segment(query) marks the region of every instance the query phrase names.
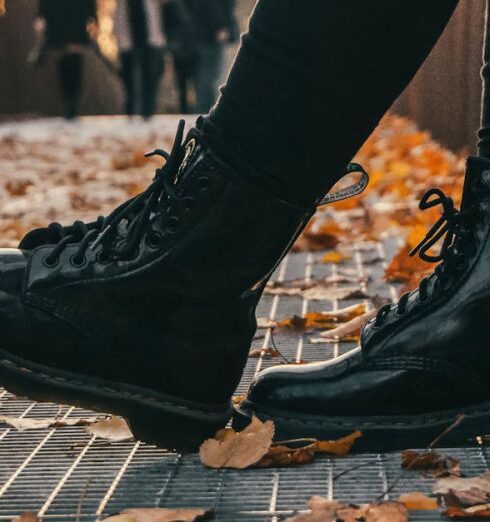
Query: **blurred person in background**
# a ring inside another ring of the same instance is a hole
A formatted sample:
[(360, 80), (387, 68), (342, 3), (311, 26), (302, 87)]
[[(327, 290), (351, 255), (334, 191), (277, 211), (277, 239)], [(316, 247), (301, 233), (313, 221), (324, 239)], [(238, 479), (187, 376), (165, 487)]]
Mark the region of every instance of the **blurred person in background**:
[(122, 74), (126, 97), (126, 112), (129, 116), (140, 115), (147, 119), (155, 113), (158, 88), (164, 68), (163, 55), (163, 50), (165, 43), (161, 20), (163, 0), (118, 0), (115, 14), (114, 31), (118, 44), (121, 58)]
[[(179, 96), (180, 109), (183, 114), (193, 110), (198, 113), (204, 114), (208, 112), (216, 100), (218, 92), (218, 85), (224, 73), (226, 45), (238, 40), (238, 26), (234, 13), (236, 0), (169, 0), (164, 6), (164, 12), (163, 21), (169, 49), (172, 54)], [(194, 85), (196, 97), (196, 107), (190, 108), (188, 100), (188, 88), (190, 83)]]
[(87, 29), (90, 24), (95, 29), (97, 20), (96, 5), (96, 0), (40, 0), (38, 6), (38, 13), (34, 23), (34, 29), (41, 43), (38, 61), (39, 63), (47, 51), (53, 51), (53, 55), (58, 59), (58, 73), (64, 107), (64, 117), (69, 120), (76, 118), (78, 105), (82, 87), (83, 75), (83, 51), (90, 43), (90, 38)]

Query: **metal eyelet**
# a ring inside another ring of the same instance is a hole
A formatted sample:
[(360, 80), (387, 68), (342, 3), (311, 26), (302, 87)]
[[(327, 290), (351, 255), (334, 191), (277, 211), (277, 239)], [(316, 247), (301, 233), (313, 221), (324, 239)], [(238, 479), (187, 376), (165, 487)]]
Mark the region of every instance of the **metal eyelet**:
[(196, 202), (194, 198), (190, 196), (188, 196), (183, 199), (183, 205), (185, 210), (188, 211), (192, 210), (194, 207)]
[(156, 249), (157, 248), (161, 245), (162, 237), (162, 236), (159, 232), (153, 231), (146, 236), (146, 242), (150, 248)]
[(210, 189), (211, 187), (211, 181), (208, 176), (203, 176), (199, 178), (198, 179), (198, 183), (201, 191), (206, 191)]
[(168, 220), (166, 228), (170, 233), (175, 233), (177, 229), (180, 222), (180, 219), (176, 216), (170, 216)]
[(80, 256), (77, 255), (79, 254), (74, 254), (70, 259), (70, 263), (76, 268), (80, 268), (86, 264), (86, 258), (84, 255)]
[(53, 268), (58, 265), (59, 261), (59, 258), (53, 258), (48, 254), (42, 259), (42, 263), (48, 268)]
[(99, 250), (96, 255), (96, 261), (100, 264), (107, 264), (111, 261), (110, 260), (108, 256), (105, 252), (104, 250)]

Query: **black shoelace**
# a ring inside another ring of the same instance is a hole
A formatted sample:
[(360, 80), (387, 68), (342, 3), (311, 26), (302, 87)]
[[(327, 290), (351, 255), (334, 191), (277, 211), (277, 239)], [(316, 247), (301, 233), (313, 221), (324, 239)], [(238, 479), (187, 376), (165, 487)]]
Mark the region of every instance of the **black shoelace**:
[[(428, 262), (440, 262), (433, 274), (422, 279), (418, 289), (418, 302), (425, 302), (429, 297), (429, 283), (434, 277), (433, 293), (439, 288), (444, 288), (454, 273), (464, 270), (466, 263), (466, 256), (464, 252), (466, 247), (466, 241), (473, 229), (472, 218), (475, 214), (474, 210), (460, 211), (454, 207), (453, 200), (438, 189), (434, 188), (427, 191), (421, 199), (419, 209), (425, 210), (438, 205), (442, 205), (442, 215), (431, 228), (421, 242), (409, 252), (410, 257), (418, 254), (421, 259)], [(374, 322), (375, 326), (381, 326), (388, 313), (392, 308), (392, 304), (386, 304), (379, 309)], [(407, 292), (401, 296), (397, 304), (397, 315), (402, 315), (406, 312), (408, 303), (412, 292)], [(444, 237), (439, 254), (435, 255), (429, 254), (429, 250)]]
[[(60, 239), (45, 259), (45, 263), (49, 266), (53, 266), (57, 264), (60, 255), (67, 245), (71, 243), (79, 243), (79, 248), (70, 261), (76, 266), (82, 266), (85, 262), (87, 249), (95, 250), (98, 246), (103, 245), (98, 255), (100, 260), (128, 258), (134, 254), (142, 237), (146, 232), (148, 222), (152, 214), (156, 212), (169, 202), (181, 199), (177, 192), (176, 181), (181, 164), (185, 154), (182, 144), (185, 122), (180, 120), (171, 153), (158, 149), (146, 154), (147, 157), (155, 155), (163, 157), (166, 161), (162, 168), (157, 169), (154, 179), (145, 191), (119, 206), (107, 217), (100, 216), (95, 222), (88, 224), (78, 221), (69, 227), (64, 227), (58, 223), (51, 223), (48, 228), (59, 234)], [(173, 232), (178, 223), (178, 217), (168, 215), (168, 232)], [(150, 231), (149, 241), (155, 245), (162, 238), (157, 231)], [(125, 233), (121, 241), (117, 241), (116, 237), (119, 227), (125, 224)]]

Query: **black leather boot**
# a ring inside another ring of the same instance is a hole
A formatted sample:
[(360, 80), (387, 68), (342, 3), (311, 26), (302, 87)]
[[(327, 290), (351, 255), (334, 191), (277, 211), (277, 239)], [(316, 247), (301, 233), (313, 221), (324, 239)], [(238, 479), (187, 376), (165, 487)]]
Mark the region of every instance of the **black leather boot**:
[(78, 222), (67, 228), (57, 224), (30, 232), (16, 249), (0, 251), (0, 383), (13, 392), (38, 400), (62, 402), (126, 416), (136, 437), (170, 448), (194, 449), (203, 439), (225, 425), (231, 415), (230, 398), (239, 382), (256, 326), (254, 311), (265, 282), (316, 208), (306, 208), (281, 200), (260, 188), (228, 166), (210, 148), (199, 129), (192, 129), (182, 146), (183, 121), (171, 154), (155, 151), (167, 159), (146, 191), (117, 208), (110, 216), (88, 224)]
[[(479, 434), (490, 433), (490, 161), (470, 156), (468, 160), (461, 212), (454, 209), (452, 201), (437, 189), (428, 190), (421, 203), (421, 209), (442, 205), (443, 215), (416, 250), (426, 260), (441, 261), (432, 275), (421, 282), (419, 289), (403, 296), (397, 304), (382, 307), (375, 318), (364, 328), (361, 338), (361, 347), (333, 361), (301, 366), (280, 366), (265, 370), (257, 376), (240, 411), (247, 415), (254, 413), (263, 419), (274, 419), (279, 438), (314, 437), (325, 439), (334, 438), (359, 429), (364, 435), (356, 449), (397, 449), (427, 445), (453, 423), (459, 415), (465, 415), (464, 420), (447, 434), (441, 442), (449, 445), (463, 443)], [(443, 236), (444, 240), (439, 257), (427, 252)]]

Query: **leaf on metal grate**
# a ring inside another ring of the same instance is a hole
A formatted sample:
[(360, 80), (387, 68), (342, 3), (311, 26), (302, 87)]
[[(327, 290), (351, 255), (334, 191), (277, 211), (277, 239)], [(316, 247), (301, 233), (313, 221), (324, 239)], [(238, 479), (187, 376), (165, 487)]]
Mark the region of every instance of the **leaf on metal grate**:
[(376, 314), (376, 310), (371, 310), (341, 325), (336, 328), (319, 333), (320, 337), (312, 339), (313, 343), (323, 342), (322, 340), (340, 339), (352, 335), (356, 336), (360, 335), (361, 330), (365, 323)]
[(214, 518), (214, 513), (212, 510), (198, 509), (184, 509), (178, 508), (174, 509), (160, 508), (135, 508), (133, 509), (127, 509), (118, 514), (105, 519), (101, 522), (195, 522), (211, 520)]
[(436, 499), (430, 497), (420, 492), (412, 492), (403, 494), (396, 500), (402, 504), (410, 511), (416, 511), (435, 510), (439, 507)]
[(269, 451), (253, 466), (256, 467), (266, 468), (273, 467), (287, 467), (312, 463), (315, 457), (315, 451), (309, 446), (302, 448), (295, 449), (282, 445), (278, 445), (270, 448)]
[(59, 428), (73, 426), (87, 426), (92, 425), (98, 421), (101, 417), (79, 418), (69, 418), (65, 419), (51, 418), (36, 419), (28, 418), (18, 418), (6, 416), (0, 416), (0, 423), (8, 425), (20, 431), (51, 428)]
[(274, 358), (276, 357), (280, 357), (281, 353), (276, 349), (272, 347), (267, 347), (269, 348), (258, 349), (252, 350), (249, 354), (249, 358), (260, 358), (261, 356), (266, 357), (270, 357)]
[(275, 430), (273, 421), (262, 422), (255, 415), (250, 423), (241, 433), (231, 429), (220, 430), (215, 436), (215, 438), (206, 440), (200, 447), (199, 454), (202, 463), (207, 466), (213, 468), (227, 468), (244, 469), (258, 462), (268, 451), (271, 446)]
[(421, 452), (410, 450), (406, 450), (401, 453), (402, 467), (406, 469), (421, 471), (425, 474), (435, 478), (442, 478), (450, 475), (455, 476), (459, 476), (461, 473), (460, 461), (449, 456), (444, 456), (433, 450)]
[(370, 297), (357, 287), (337, 287), (326, 278), (322, 279), (316, 279), (298, 279), (280, 282), (276, 281), (268, 283), (264, 291), (265, 294), (274, 295), (296, 296), (311, 300), (334, 300), (357, 299), (364, 299)]
[(311, 444), (310, 448), (316, 453), (323, 453), (333, 455), (342, 456), (350, 453), (357, 439), (363, 436), (361, 431), (357, 431), (351, 434), (334, 441), (317, 441)]
[(351, 259), (351, 256), (335, 250), (325, 254), (322, 258), (322, 262), (326, 264), (339, 264)]
[(481, 475), (472, 478), (450, 477), (439, 479), (433, 486), (433, 491), (446, 505), (459, 507), (462, 506), (472, 506), (490, 503), (490, 470), (487, 471)]
[(362, 520), (364, 522), (407, 522), (409, 519), (408, 512), (405, 506), (397, 502), (383, 502), (359, 506), (342, 504), (336, 501), (330, 500), (320, 497), (312, 497), (309, 502), (309, 512), (297, 515), (284, 522), (336, 522), (340, 521), (347, 522), (358, 522)]
[(469, 519), (473, 518), (481, 520), (484, 519), (490, 519), (490, 504), (483, 504), (470, 507), (465, 509), (457, 506), (450, 506), (443, 512), (443, 516), (448, 518), (465, 519)]
[(257, 320), (257, 328), (260, 329), (264, 329), (273, 328), (276, 326), (276, 322), (267, 318), (262, 317), (258, 317)]
[(26, 511), (17, 516), (13, 518), (11, 522), (39, 522), (39, 519), (35, 513)]
[(117, 442), (132, 439), (133, 435), (127, 423), (122, 417), (112, 416), (108, 419), (99, 419), (97, 422), (86, 427), (86, 431), (90, 434), (112, 442)]

